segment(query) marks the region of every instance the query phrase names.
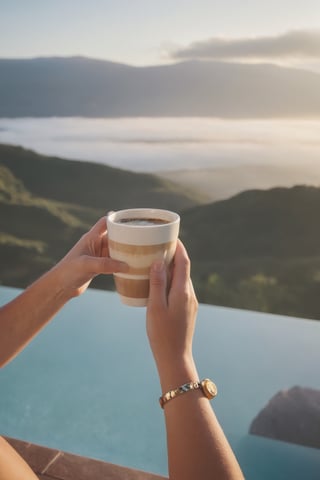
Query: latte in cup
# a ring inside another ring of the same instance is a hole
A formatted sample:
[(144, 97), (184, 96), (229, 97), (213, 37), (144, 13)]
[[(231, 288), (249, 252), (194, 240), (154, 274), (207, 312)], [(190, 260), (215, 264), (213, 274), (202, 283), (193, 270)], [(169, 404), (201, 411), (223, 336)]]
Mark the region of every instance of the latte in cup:
[(177, 213), (158, 209), (129, 209), (110, 213), (107, 217), (107, 224), (109, 243), (109, 250), (111, 258), (126, 262), (129, 266), (128, 272), (114, 274), (115, 285), (122, 302), (127, 305), (136, 306), (146, 306), (149, 294), (149, 274), (151, 265), (155, 260), (163, 259), (167, 267), (172, 260), (175, 252), (179, 230), (180, 218)]
[(167, 221), (162, 219), (150, 218), (125, 218), (119, 220), (118, 223), (124, 223), (130, 225), (138, 225), (142, 226), (155, 225), (159, 225), (167, 223), (170, 223)]

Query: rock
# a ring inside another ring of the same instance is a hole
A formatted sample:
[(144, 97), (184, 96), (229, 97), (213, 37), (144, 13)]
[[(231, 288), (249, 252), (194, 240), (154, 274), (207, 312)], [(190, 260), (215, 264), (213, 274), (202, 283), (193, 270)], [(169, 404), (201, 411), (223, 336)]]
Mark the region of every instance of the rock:
[(249, 433), (274, 439), (316, 448), (320, 448), (320, 390), (296, 386), (288, 390), (282, 390), (275, 395), (251, 423)]

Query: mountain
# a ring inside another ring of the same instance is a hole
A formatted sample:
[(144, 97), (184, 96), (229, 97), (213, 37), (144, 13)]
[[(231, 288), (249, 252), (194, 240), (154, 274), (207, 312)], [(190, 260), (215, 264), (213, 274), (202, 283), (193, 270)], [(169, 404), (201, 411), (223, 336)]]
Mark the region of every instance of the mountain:
[[(110, 209), (150, 206), (180, 211), (197, 203), (197, 199), (169, 181), (162, 180), (155, 176), (146, 174), (139, 174), (96, 164), (43, 156), (19, 147), (0, 145), (0, 284), (24, 287), (60, 259), (85, 231)], [(110, 279), (99, 278), (101, 286), (105, 280), (111, 287)]]
[(169, 65), (137, 67), (81, 57), (65, 58), (0, 59), (0, 117), (24, 117), (73, 116), (96, 117), (154, 116), (210, 116), (232, 118), (251, 118), (320, 116), (320, 75), (312, 72), (266, 64), (256, 65), (218, 62), (188, 61)]

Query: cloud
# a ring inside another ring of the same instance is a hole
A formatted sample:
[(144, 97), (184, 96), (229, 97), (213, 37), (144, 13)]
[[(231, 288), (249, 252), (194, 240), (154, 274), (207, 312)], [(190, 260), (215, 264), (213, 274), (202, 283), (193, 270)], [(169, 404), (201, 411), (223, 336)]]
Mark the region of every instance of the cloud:
[(187, 47), (179, 49), (173, 52), (172, 56), (176, 59), (215, 59), (220, 60), (243, 59), (249, 60), (266, 59), (282, 60), (295, 59), (320, 59), (320, 30), (294, 30), (275, 36), (248, 37), (246, 38), (226, 38), (216, 37), (200, 42), (193, 43)]
[[(227, 120), (211, 118), (136, 118), (106, 119), (51, 117), (49, 118), (30, 118), (10, 119), (0, 118), (0, 143), (14, 144), (33, 149), (43, 154), (107, 164), (114, 167), (143, 172), (153, 172), (179, 170), (191, 170), (195, 172), (202, 169), (238, 167), (249, 165), (256, 166), (262, 165), (283, 167), (288, 171), (299, 167), (299, 172), (304, 172), (299, 181), (308, 183), (310, 178), (320, 184), (320, 122), (316, 120)], [(177, 175), (172, 175), (173, 181)]]

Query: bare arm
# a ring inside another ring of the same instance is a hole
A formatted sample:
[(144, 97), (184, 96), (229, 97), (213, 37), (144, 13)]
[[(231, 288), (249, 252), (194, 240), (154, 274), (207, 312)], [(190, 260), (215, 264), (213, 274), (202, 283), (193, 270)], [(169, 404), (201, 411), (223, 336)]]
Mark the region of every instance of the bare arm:
[(53, 268), (34, 283), (12, 301), (0, 308), (0, 366), (4, 365), (19, 353), (26, 345), (50, 320), (63, 306), (67, 301), (85, 291), (94, 276), (101, 273), (109, 273), (126, 269), (126, 265), (109, 258), (108, 243), (106, 233), (106, 221), (102, 217), (91, 230), (85, 234), (63, 259)]
[(0, 437), (0, 480), (38, 480), (38, 478), (27, 464), (11, 446), (4, 438)]
[[(147, 311), (147, 331), (159, 374), (162, 392), (166, 392), (176, 388), (185, 383), (199, 380), (198, 373), (192, 356), (192, 342), (195, 325), (195, 320), (198, 306), (190, 277), (190, 264), (186, 251), (180, 241), (175, 256), (172, 283), (168, 296), (166, 292), (166, 273), (162, 263), (157, 263), (152, 267), (150, 282), (150, 296)], [(212, 409), (209, 401), (200, 390), (195, 390), (176, 397), (165, 404), (164, 411), (166, 425), (169, 471), (170, 480), (218, 479), (223, 480), (243, 479), (242, 472), (227, 440)]]

